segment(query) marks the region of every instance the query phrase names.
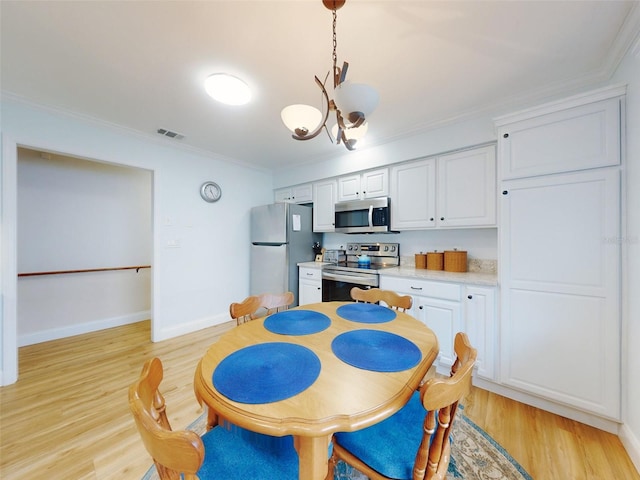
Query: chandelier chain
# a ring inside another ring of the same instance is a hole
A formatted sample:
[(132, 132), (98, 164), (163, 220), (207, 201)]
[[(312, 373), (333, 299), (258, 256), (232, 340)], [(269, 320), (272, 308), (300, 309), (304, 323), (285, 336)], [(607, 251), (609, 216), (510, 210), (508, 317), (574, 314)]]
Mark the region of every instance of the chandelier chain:
[(336, 75), (339, 75), (337, 69), (337, 37), (336, 33), (337, 17), (337, 13), (336, 9), (333, 9), (333, 22), (332, 27), (333, 31), (333, 35), (332, 39), (333, 43), (333, 50), (332, 57), (333, 63), (334, 89), (336, 86)]

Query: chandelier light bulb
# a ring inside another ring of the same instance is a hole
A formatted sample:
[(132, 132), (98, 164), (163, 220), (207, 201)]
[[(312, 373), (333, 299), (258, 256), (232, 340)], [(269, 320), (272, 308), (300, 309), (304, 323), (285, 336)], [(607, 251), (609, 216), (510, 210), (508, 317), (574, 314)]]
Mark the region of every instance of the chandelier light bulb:
[(320, 124), (322, 120), (322, 113), (316, 108), (312, 106), (301, 104), (296, 104), (285, 107), (281, 112), (281, 118), (286, 127), (292, 132), (300, 136), (303, 136), (317, 128)]
[(369, 85), (352, 83), (347, 80), (338, 85), (334, 91), (334, 100), (338, 108), (344, 117), (345, 121), (349, 118), (349, 114), (353, 112), (361, 112), (366, 119), (375, 109), (379, 102), (379, 96), (376, 90)]
[[(363, 138), (366, 134), (368, 130), (368, 123), (364, 122), (360, 127), (354, 128), (348, 128), (343, 131), (347, 139), (347, 141), (352, 140), (357, 141), (357, 146), (362, 146), (364, 142)], [(332, 127), (331, 131), (333, 139), (337, 141), (338, 129), (338, 125), (336, 124)]]

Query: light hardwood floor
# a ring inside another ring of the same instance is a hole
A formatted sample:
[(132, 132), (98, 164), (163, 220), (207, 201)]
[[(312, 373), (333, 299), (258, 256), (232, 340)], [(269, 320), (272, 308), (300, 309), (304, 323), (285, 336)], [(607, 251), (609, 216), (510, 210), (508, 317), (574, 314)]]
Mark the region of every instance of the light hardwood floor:
[[(174, 428), (184, 428), (202, 412), (192, 392), (193, 373), (198, 359), (221, 333), (234, 326), (235, 322), (158, 343), (151, 343), (149, 321), (103, 331), (21, 348), (19, 352), (19, 380), (16, 384), (0, 388), (0, 477), (4, 480), (139, 479), (152, 464), (136, 431), (127, 406), (127, 387), (138, 375), (144, 361), (152, 356), (160, 356), (165, 368), (165, 376), (161, 388), (167, 401), (169, 417)], [(633, 466), (617, 437), (595, 429), (479, 389), (475, 388), (465, 401), (465, 414), (490, 434), (537, 480), (588, 480), (593, 479), (640, 480), (640, 476)]]

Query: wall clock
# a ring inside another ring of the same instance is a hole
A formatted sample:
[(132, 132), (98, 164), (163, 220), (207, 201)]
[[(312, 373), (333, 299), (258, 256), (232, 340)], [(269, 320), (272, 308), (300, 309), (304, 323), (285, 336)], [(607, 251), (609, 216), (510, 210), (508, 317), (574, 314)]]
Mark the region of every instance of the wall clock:
[(222, 195), (222, 191), (220, 186), (216, 183), (212, 181), (208, 181), (203, 183), (200, 189), (200, 194), (203, 199), (208, 202), (212, 203), (218, 201)]

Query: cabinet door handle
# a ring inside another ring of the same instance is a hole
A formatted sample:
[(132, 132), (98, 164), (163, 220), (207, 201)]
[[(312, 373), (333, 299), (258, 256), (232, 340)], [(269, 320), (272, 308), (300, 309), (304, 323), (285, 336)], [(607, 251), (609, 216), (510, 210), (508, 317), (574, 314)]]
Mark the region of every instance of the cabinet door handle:
[(411, 286), (410, 288), (413, 290), (422, 290), (422, 287), (415, 287)]
[(421, 311), (423, 308), (423, 306), (421, 305), (418, 307)]
[(503, 190), (502, 193), (503, 195), (507, 195), (508, 194), (508, 190)]
[(306, 273), (307, 276), (312, 276), (315, 274), (311, 273)]
[(508, 138), (509, 136), (508, 132), (507, 134), (506, 132), (504, 135), (503, 133), (503, 138)]
[(434, 218), (432, 217), (431, 216), (430, 221), (434, 221)]
[(473, 296), (472, 295), (468, 295), (467, 298), (471, 300), (472, 298), (473, 300)]
[(444, 221), (444, 217), (441, 217), (440, 220), (443, 221)]
[(321, 290), (321, 287), (317, 287), (317, 290)]

